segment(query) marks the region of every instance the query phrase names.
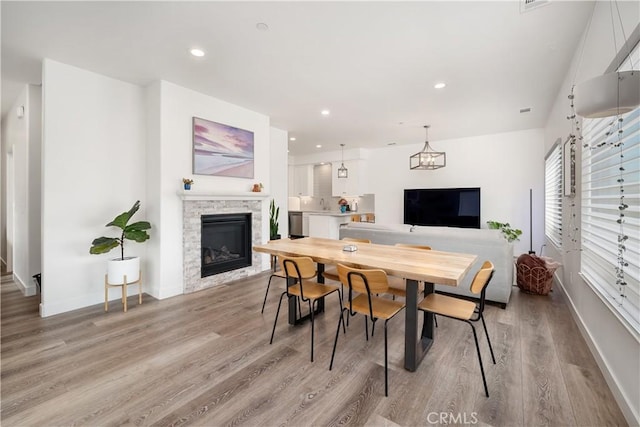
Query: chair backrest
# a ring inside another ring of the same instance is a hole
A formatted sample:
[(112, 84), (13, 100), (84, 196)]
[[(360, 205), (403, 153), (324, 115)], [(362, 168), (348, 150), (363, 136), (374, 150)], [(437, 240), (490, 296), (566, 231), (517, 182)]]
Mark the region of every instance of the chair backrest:
[(494, 268), (493, 264), (489, 261), (485, 261), (480, 270), (476, 274), (473, 279), (470, 286), (470, 291), (475, 294), (483, 294), (484, 289), (485, 290), (491, 279), (493, 274)]
[(431, 246), (424, 245), (410, 244), (400, 243), (396, 243), (395, 246), (400, 247), (415, 248), (417, 249), (430, 250), (432, 249)]
[(296, 257), (278, 256), (282, 271), (284, 271), (287, 277), (299, 279), (310, 279), (316, 276), (317, 272), (316, 269), (316, 265), (310, 257)]
[(362, 243), (371, 243), (371, 240), (369, 239), (359, 238), (355, 238), (345, 237), (340, 240), (351, 242)]
[(387, 291), (389, 287), (387, 275), (385, 271), (377, 269), (360, 269), (349, 267), (338, 263), (337, 268), (340, 282), (359, 293), (366, 294), (374, 294), (383, 293)]

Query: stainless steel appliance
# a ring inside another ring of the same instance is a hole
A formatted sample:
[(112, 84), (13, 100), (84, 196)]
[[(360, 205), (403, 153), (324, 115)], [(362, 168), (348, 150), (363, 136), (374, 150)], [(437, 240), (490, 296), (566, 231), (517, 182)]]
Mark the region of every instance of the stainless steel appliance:
[(297, 212), (289, 211), (288, 217), (289, 223), (289, 233), (291, 237), (303, 237), (303, 216), (302, 212)]

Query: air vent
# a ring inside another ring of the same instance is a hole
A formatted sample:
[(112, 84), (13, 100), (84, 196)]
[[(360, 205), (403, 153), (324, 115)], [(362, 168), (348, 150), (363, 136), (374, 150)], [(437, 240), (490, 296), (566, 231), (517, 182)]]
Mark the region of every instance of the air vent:
[(520, 13), (524, 13), (538, 8), (549, 4), (551, 0), (521, 0), (520, 5)]
[(527, 113), (531, 111), (531, 108), (529, 107), (525, 108), (523, 108), (518, 111), (521, 113)]

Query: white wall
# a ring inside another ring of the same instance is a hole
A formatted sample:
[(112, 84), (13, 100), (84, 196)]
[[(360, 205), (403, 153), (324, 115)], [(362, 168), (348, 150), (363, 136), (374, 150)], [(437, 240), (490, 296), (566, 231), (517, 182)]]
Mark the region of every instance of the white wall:
[[(104, 275), (106, 268), (106, 260), (117, 256), (115, 251), (102, 255), (89, 255), (89, 249), (93, 239), (102, 235), (117, 236), (117, 229), (103, 227), (117, 215), (129, 209), (137, 199), (143, 206), (133, 219), (145, 220), (145, 131), (146, 127), (144, 90), (137, 86), (54, 61), (45, 58), (43, 64), (43, 96), (42, 207), (42, 267), (43, 281), (41, 315), (46, 316), (102, 302), (104, 298)], [(125, 245), (125, 255), (144, 257), (146, 245), (128, 241)], [(111, 298), (117, 298), (120, 289), (115, 289)], [(157, 230), (153, 227), (150, 234), (157, 235)]]
[[(159, 119), (159, 141), (150, 141), (148, 145), (159, 150), (151, 155), (159, 159), (161, 174), (153, 170), (148, 171), (147, 176), (151, 176), (147, 194), (154, 198), (148, 202), (160, 211), (152, 215), (160, 220), (156, 231), (161, 237), (159, 258), (154, 258), (153, 270), (148, 274), (155, 279), (149, 293), (161, 299), (183, 293), (182, 202), (177, 192), (182, 188), (182, 177), (191, 177), (195, 181), (192, 187), (193, 191), (232, 191), (245, 192), (250, 191), (254, 183), (263, 183), (267, 192), (271, 187), (270, 164), (270, 138), (269, 117), (168, 82), (162, 81), (159, 85), (160, 114)], [(194, 116), (248, 130), (254, 132), (254, 178), (250, 179), (197, 175), (192, 174), (192, 120)], [(262, 235), (268, 241), (268, 201), (264, 201), (262, 211), (263, 220)], [(151, 127), (157, 126), (151, 119)], [(153, 86), (148, 90), (157, 91)], [(157, 93), (149, 96), (157, 97)]]
[(28, 156), (28, 168), (29, 172), (28, 187), (28, 233), (29, 237), (28, 244), (28, 260), (29, 278), (30, 284), (29, 288), (35, 290), (35, 285), (31, 276), (41, 272), (41, 253), (42, 249), (41, 236), (42, 207), (41, 202), (41, 162), (42, 140), (42, 93), (41, 86), (29, 85), (28, 90), (28, 111), (24, 114), (28, 119), (29, 151)]
[[(10, 191), (13, 195), (13, 213), (8, 205), (9, 212), (7, 216), (11, 222), (7, 244), (8, 250), (12, 252), (12, 264), (14, 279), (23, 292), (27, 291), (27, 287), (31, 281), (29, 276), (28, 261), (28, 186), (29, 179), (28, 148), (28, 117), (26, 113), (28, 106), (28, 87), (26, 84), (12, 106), (6, 118), (6, 146), (13, 161), (13, 177), (8, 180), (13, 183), (13, 187)], [(22, 106), (26, 109), (24, 117), (19, 118), (16, 113), (17, 108)]]
[[(39, 86), (25, 85), (23, 89), (6, 116), (3, 125), (3, 158), (13, 163), (5, 171), (3, 182), (10, 187), (3, 196), (3, 206), (7, 209), (3, 212), (4, 222), (8, 225), (9, 233), (3, 237), (7, 247), (4, 253), (5, 259), (9, 261), (9, 268), (13, 270), (15, 282), (25, 295), (33, 295), (37, 292), (32, 276), (41, 270), (40, 260), (41, 243), (40, 234), (40, 193), (41, 189), (40, 170), (41, 135), (41, 92)], [(24, 115), (18, 118), (17, 109), (24, 108)]]
[(287, 207), (288, 199), (288, 173), (287, 164), (288, 132), (272, 127), (270, 129), (270, 186), (264, 189), (272, 195), (270, 199), (274, 199), (276, 204), (280, 208), (279, 217), (279, 233), (284, 237), (288, 236), (288, 211)]
[[(548, 240), (547, 247), (551, 255), (562, 262), (563, 268), (559, 276), (562, 287), (567, 295), (573, 314), (605, 376), (629, 424), (640, 425), (640, 343), (637, 335), (628, 330), (588, 284), (579, 276), (580, 264), (580, 253), (574, 249), (566, 235), (563, 238), (563, 248), (557, 248)], [(545, 145), (548, 150), (559, 137), (564, 141), (571, 131), (571, 123), (565, 118), (571, 114), (568, 98), (572, 85), (601, 74), (609, 67), (615, 55), (609, 3), (597, 1), (591, 26), (582, 57), (578, 48), (557, 97), (545, 128)], [(629, 36), (640, 21), (640, 2), (617, 2), (624, 25), (626, 35)], [(577, 174), (576, 178), (577, 194), (574, 200), (576, 206), (577, 224), (580, 225), (581, 185), (581, 172), (580, 168), (581, 148), (577, 143)], [(565, 197), (563, 205), (563, 230), (567, 230), (571, 219), (571, 199)], [(616, 27), (618, 47), (623, 39), (619, 26)]]
[(423, 148), (423, 143), (388, 147), (369, 151), (369, 158), (366, 164), (366, 175), (371, 187), (375, 189), (375, 206), (376, 222), (387, 223), (403, 223), (403, 190), (413, 188), (481, 187), (481, 226), (486, 229), (486, 221), (491, 220), (510, 223), (512, 227), (521, 229), (523, 233), (519, 242), (514, 242), (514, 254), (524, 253), (529, 250), (529, 188), (533, 189), (533, 248), (538, 254), (543, 241), (544, 231), (543, 222), (544, 208), (543, 204), (544, 158), (543, 131), (539, 129), (440, 141), (430, 141), (434, 149), (447, 152), (447, 166), (437, 170), (425, 170), (417, 171), (409, 169), (409, 157)]

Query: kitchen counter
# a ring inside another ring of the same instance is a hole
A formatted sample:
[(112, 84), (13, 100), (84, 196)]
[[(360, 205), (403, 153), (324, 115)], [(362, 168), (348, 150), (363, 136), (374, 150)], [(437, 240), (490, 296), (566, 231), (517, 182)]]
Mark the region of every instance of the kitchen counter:
[(336, 217), (350, 217), (353, 215), (363, 215), (372, 213), (373, 212), (359, 211), (354, 212), (350, 211), (343, 213), (339, 211), (326, 210), (310, 211), (301, 211), (291, 210), (288, 212), (300, 212), (304, 214), (313, 215), (333, 216)]

